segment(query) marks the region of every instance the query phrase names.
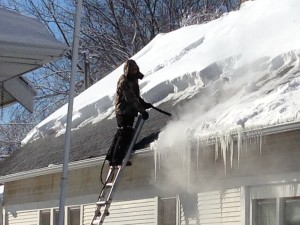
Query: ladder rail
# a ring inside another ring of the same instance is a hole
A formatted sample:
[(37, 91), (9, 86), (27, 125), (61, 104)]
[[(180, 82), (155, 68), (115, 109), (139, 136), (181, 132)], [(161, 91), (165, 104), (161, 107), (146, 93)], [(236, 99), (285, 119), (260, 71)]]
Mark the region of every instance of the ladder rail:
[[(139, 134), (143, 126), (144, 122), (144, 121), (141, 116), (139, 116), (137, 122), (137, 126), (129, 146), (126, 154), (123, 160), (122, 164), (121, 169), (118, 174), (118, 177), (122, 177), (124, 170), (131, 154), (131, 153), (136, 141), (137, 141)], [(120, 179), (116, 179), (114, 185), (114, 187), (117, 187), (119, 183)], [(112, 196), (111, 198), (113, 198), (114, 194), (115, 191), (111, 192)]]
[[(108, 209), (109, 209), (111, 204), (117, 187), (119, 183), (131, 154), (134, 146), (137, 140), (145, 121), (142, 117), (143, 116), (139, 115), (134, 128), (134, 134), (131, 140), (121, 166), (111, 167), (110, 166), (104, 187), (100, 193), (97, 204), (97, 208), (95, 212), (94, 216), (91, 222), (91, 225), (99, 225), (103, 224), (105, 217), (109, 215)], [(102, 213), (100, 211), (103, 206), (105, 208), (104, 209)], [(110, 183), (110, 185), (106, 187), (107, 183)], [(109, 182), (108, 181), (108, 179), (113, 179)], [(106, 191), (108, 191), (108, 193), (106, 196)], [(98, 202), (104, 202), (104, 204), (100, 203)], [(117, 173), (115, 174), (114, 175), (116, 169)], [(112, 178), (110, 177), (113, 176)], [(105, 199), (103, 200), (100, 199)]]
[[(106, 180), (102, 189), (99, 195), (98, 200), (98, 201), (105, 197), (105, 194), (106, 190), (105, 190), (107, 186), (111, 186), (106, 184), (110, 184), (114, 182), (112, 181), (115, 177), (114, 176), (114, 169), (116, 168), (110, 168), (107, 175)], [(110, 179), (110, 183), (109, 181)]]

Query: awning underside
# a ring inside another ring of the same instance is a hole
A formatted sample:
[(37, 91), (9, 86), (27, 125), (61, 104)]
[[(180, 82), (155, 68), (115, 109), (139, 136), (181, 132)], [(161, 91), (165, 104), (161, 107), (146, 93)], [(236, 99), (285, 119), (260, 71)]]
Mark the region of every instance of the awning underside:
[(0, 8), (0, 79), (0, 107), (17, 101), (23, 105), (27, 109), (32, 112), (33, 108), (33, 98), (36, 94), (29, 82), (19, 76), (41, 67), (46, 64), (63, 56), (68, 47), (55, 39), (41, 22), (31, 18)]

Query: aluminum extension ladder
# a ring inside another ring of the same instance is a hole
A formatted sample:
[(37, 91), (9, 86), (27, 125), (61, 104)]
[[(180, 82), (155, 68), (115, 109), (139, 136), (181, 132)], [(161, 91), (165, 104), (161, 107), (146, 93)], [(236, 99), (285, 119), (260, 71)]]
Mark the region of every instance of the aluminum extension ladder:
[(109, 212), (108, 209), (109, 209), (113, 199), (114, 194), (121, 178), (134, 146), (140, 133), (144, 123), (145, 122), (141, 115), (140, 114), (136, 123), (135, 122), (134, 133), (132, 139), (129, 146), (126, 154), (124, 158), (121, 166), (110, 166), (104, 186), (100, 193), (98, 200), (96, 203), (96, 208), (94, 216), (92, 220), (91, 225), (100, 225), (104, 223), (105, 216), (109, 216)]

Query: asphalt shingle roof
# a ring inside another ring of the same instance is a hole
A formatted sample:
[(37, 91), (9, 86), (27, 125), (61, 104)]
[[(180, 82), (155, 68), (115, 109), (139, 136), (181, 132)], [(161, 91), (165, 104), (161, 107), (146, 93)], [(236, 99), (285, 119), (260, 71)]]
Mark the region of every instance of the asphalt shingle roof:
[[(28, 144), (15, 151), (12, 155), (0, 163), (0, 176), (3, 176), (14, 173), (47, 167), (51, 164), (63, 164), (64, 140), (64, 135), (60, 135), (59, 137), (55, 137), (55, 135), (51, 135)], [(104, 119), (98, 123), (86, 125), (77, 130), (72, 131), (70, 150), (69, 161), (72, 162), (104, 155), (108, 150), (116, 131), (116, 121), (114, 117), (113, 119)], [(171, 118), (152, 109), (149, 111), (149, 118), (145, 123), (135, 147), (135, 149), (142, 149), (148, 146), (153, 140), (157, 139), (159, 133), (170, 119)], [(160, 105), (158, 108), (171, 112), (177, 107), (172, 104), (174, 103), (169, 101)]]

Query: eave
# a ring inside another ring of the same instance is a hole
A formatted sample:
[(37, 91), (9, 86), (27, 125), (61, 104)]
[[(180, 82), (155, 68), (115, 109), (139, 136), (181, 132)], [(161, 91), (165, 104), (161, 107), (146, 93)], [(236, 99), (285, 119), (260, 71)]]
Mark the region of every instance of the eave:
[[(3, 184), (9, 182), (40, 176), (49, 174), (58, 173), (62, 171), (62, 164), (57, 165), (48, 165), (50, 166), (38, 169), (11, 174), (0, 177), (0, 184)], [(299, 122), (282, 124), (274, 126), (266, 127), (260, 129), (259, 131), (260, 135), (268, 135), (287, 132), (290, 131), (299, 130), (300, 126), (300, 120)], [(69, 163), (69, 170), (73, 170), (101, 165), (106, 157), (102, 156), (101, 157), (97, 157), (78, 161)], [(153, 156), (153, 150), (148, 148), (138, 151), (133, 154), (133, 158), (145, 157), (149, 156)], [(256, 136), (258, 135), (258, 129), (249, 130), (251, 129), (243, 131), (247, 137)], [(216, 139), (211, 139), (214, 140)]]
[[(235, 141), (238, 137), (240, 132), (243, 136), (243, 138), (249, 138), (261, 136), (266, 136), (274, 134), (282, 133), (290, 131), (299, 130), (300, 128), (300, 121), (296, 121), (298, 122), (292, 122), (284, 123), (276, 125), (262, 127), (241, 129), (239, 132), (233, 130), (230, 134), (231, 136)], [(212, 133), (208, 135), (194, 134), (194, 137), (198, 137), (200, 141), (205, 143), (211, 144), (215, 143), (216, 139), (217, 138), (214, 138), (218, 136), (217, 132)]]
[[(63, 164), (58, 164), (60, 165), (50, 165), (47, 167), (16, 173), (3, 176), (0, 177), (0, 185), (9, 182), (25, 179), (31, 178), (39, 176), (57, 173), (62, 172)], [(79, 169), (102, 165), (103, 162), (105, 158), (105, 156), (101, 156), (99, 157), (91, 158), (69, 163), (68, 165), (68, 169), (70, 170), (74, 170)], [(149, 149), (144, 149), (133, 154), (133, 158), (140, 158), (144, 157), (151, 156), (153, 155), (153, 151)]]

